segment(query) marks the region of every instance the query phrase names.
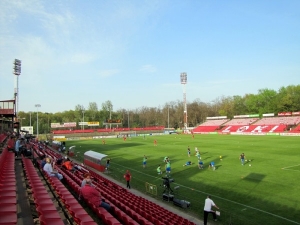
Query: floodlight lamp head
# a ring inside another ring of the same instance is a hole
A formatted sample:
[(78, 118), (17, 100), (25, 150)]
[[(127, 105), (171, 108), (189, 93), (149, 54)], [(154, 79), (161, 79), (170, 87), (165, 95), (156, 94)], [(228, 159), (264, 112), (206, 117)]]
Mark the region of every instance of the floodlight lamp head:
[(14, 64), (14, 74), (18, 76), (21, 74), (21, 60), (17, 59), (15, 59)]
[(183, 72), (185, 73), (181, 73), (180, 76), (181, 84), (186, 84), (187, 82), (187, 73)]

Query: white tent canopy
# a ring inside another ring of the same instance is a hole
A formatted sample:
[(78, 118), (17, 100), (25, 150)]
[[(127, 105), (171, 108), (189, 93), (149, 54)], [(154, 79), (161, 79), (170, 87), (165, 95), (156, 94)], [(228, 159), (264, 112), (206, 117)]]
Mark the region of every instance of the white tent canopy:
[(90, 150), (88, 152), (87, 150), (84, 154), (84, 156), (86, 156), (96, 159), (100, 160), (106, 157), (107, 157), (107, 155), (100, 153)]

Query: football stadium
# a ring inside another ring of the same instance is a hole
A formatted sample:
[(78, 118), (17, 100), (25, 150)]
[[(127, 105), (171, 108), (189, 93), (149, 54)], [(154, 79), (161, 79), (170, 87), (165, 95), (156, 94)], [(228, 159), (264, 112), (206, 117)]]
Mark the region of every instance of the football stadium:
[(0, 220), (1, 225), (300, 225), (300, 53), (299, 49), (300, 27), (299, 0), (256, 1), (150, 0), (91, 0), (87, 1), (69, 0), (1, 0), (0, 6)]

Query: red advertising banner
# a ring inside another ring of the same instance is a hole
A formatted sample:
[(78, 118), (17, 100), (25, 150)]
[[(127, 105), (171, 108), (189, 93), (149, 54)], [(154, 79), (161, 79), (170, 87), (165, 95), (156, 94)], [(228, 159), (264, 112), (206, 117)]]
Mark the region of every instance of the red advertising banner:
[(292, 115), (300, 115), (300, 112), (292, 112)]
[(292, 112), (280, 112), (279, 111), (278, 116), (291, 116), (292, 114)]

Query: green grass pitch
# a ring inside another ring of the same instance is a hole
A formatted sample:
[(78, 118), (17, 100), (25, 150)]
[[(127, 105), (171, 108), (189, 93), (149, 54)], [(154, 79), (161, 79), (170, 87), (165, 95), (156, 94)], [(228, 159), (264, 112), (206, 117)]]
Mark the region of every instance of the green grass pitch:
[[(88, 150), (96, 151), (107, 155), (111, 160), (111, 167), (109, 175), (124, 182), (123, 175), (127, 168), (132, 172), (132, 187), (145, 192), (145, 182), (157, 185), (158, 191), (157, 198), (161, 198), (164, 189), (162, 185), (162, 175), (156, 174), (156, 168), (160, 163), (164, 171), (163, 159), (166, 155), (170, 158), (172, 167), (171, 176), (175, 181), (171, 184), (171, 188), (179, 186), (174, 192), (175, 197), (191, 202), (191, 206), (185, 211), (202, 219), (204, 201), (208, 193), (220, 208), (221, 215), (217, 224), (241, 224), (245, 225), (260, 224), (283, 224), (287, 225), (300, 224), (300, 146), (298, 137), (270, 136), (245, 136), (223, 135), (195, 135), (194, 139), (189, 135), (164, 135), (160, 136), (141, 136), (129, 138), (125, 141), (121, 138), (107, 138), (104, 146), (101, 139), (66, 141), (67, 147), (75, 145), (78, 161), (83, 161), (83, 153)], [(203, 170), (198, 169), (195, 154), (195, 147), (199, 148), (204, 166)], [(252, 160), (247, 162), (242, 166), (239, 159), (240, 153), (245, 153), (247, 160)], [(212, 161), (216, 163), (216, 171), (208, 169), (208, 164)], [(148, 157), (146, 169), (141, 165), (144, 154)], [(194, 164), (190, 166), (182, 166), (189, 160)], [(191, 149), (191, 157), (189, 158), (187, 152), (188, 145)], [(157, 146), (153, 143), (156, 138)]]

